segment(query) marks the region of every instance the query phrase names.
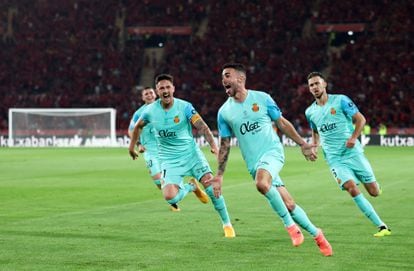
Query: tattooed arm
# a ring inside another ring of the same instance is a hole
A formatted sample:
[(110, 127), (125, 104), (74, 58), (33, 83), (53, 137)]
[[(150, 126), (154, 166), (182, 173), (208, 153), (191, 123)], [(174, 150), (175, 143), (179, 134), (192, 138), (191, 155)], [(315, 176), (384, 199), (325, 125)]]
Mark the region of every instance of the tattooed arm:
[(200, 134), (204, 135), (204, 136), (206, 140), (209, 144), (211, 148), (211, 152), (217, 156), (218, 152), (218, 148), (214, 139), (214, 137), (210, 129), (207, 124), (206, 124), (202, 118), (198, 118), (193, 124), (194, 126)]
[(213, 178), (212, 183), (214, 193), (215, 197), (219, 198), (222, 192), (222, 187), (223, 177), (230, 151), (230, 142), (231, 138), (229, 137), (225, 137), (227, 138), (221, 138), (220, 143), (220, 147), (218, 155), (218, 168), (217, 175)]
[(218, 167), (217, 176), (223, 176), (226, 166), (228, 159), (228, 158), (230, 151), (230, 137), (226, 137), (228, 138), (221, 138), (220, 143), (220, 145), (218, 157)]

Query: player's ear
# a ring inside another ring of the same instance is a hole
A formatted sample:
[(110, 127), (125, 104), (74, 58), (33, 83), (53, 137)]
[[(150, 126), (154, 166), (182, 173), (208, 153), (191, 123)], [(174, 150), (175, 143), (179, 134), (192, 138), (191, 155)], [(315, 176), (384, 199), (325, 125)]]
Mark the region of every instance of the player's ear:
[(244, 75), (240, 73), (237, 80), (240, 84), (241, 83), (245, 82), (245, 76)]

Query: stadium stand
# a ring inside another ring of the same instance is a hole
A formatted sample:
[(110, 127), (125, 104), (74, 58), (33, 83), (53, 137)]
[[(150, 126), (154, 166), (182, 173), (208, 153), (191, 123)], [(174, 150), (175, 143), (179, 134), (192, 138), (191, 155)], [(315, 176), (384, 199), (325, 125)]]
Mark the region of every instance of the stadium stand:
[[(151, 63), (143, 55), (151, 35), (130, 35), (124, 30), (128, 27), (186, 25), (194, 29), (190, 35), (166, 35), (163, 60), (152, 63), (156, 72), (170, 72), (176, 77), (177, 96), (191, 101), (214, 130), (217, 109), (226, 97), (221, 85), (220, 68), (223, 63), (231, 61), (243, 62), (249, 68), (248, 87), (268, 91), (276, 100), (287, 118), (291, 119), (299, 129), (307, 131), (303, 111), (312, 99), (306, 87), (306, 73), (315, 70), (323, 71), (329, 76), (331, 89), (349, 94), (367, 117), (372, 127), (376, 127), (381, 123), (400, 129), (414, 126), (412, 114), (414, 110), (413, 69), (414, 64), (412, 15), (414, 11), (414, 1), (365, 1), (362, 8), (357, 0), (337, 2), (333, 5), (328, 0), (312, 1), (299, 0), (285, 1), (260, 0), (256, 1), (241, 1), (237, 4), (219, 0), (185, 1), (123, 1), (73, 0), (51, 1), (42, 0), (32, 1), (5, 0), (0, 2), (0, 56), (2, 60), (0, 64), (0, 131), (7, 131), (7, 110), (11, 107), (113, 107), (117, 109), (117, 126), (120, 133), (125, 133), (130, 117), (139, 105), (138, 94), (141, 71)], [(316, 31), (316, 24), (334, 24), (363, 23), (367, 28), (351, 37)]]

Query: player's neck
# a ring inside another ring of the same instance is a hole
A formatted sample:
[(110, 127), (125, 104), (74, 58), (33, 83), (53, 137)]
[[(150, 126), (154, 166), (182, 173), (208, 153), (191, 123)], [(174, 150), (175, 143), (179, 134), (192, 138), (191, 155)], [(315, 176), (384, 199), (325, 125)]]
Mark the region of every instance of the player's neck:
[(323, 106), (327, 103), (328, 99), (328, 97), (327, 93), (324, 93), (321, 97), (316, 99), (316, 101), (318, 105)]
[(170, 103), (165, 103), (161, 101), (161, 105), (164, 110), (167, 111), (172, 108), (172, 107), (174, 103), (174, 99), (173, 97)]
[(248, 90), (245, 88), (244, 87), (241, 91), (237, 92), (235, 96), (234, 97), (235, 101), (239, 102), (240, 103), (244, 102), (247, 97), (248, 93)]

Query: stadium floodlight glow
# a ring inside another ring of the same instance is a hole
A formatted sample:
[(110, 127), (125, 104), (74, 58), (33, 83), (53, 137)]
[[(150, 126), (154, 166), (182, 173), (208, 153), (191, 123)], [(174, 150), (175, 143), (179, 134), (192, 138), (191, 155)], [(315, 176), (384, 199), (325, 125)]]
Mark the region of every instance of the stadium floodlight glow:
[(9, 108), (9, 146), (24, 147), (103, 147), (116, 146), (116, 110), (112, 108)]
[(355, 33), (353, 31), (349, 31), (347, 32), (349, 36), (351, 36)]

